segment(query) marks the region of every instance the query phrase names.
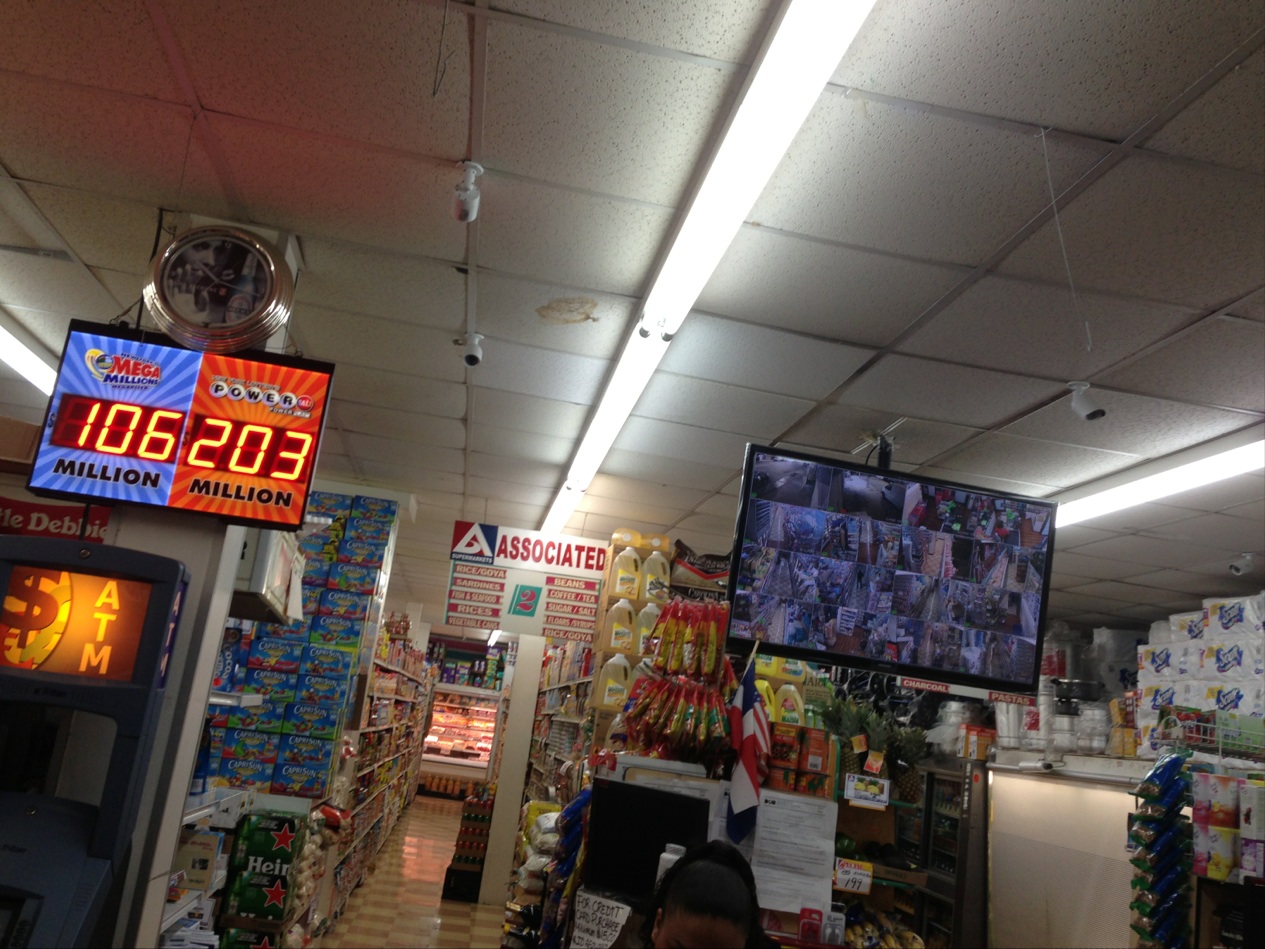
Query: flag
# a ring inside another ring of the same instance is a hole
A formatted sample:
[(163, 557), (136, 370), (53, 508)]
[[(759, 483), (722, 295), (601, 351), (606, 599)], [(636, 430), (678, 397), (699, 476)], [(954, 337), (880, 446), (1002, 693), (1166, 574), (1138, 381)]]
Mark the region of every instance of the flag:
[(731, 777), (727, 821), (727, 832), (730, 839), (737, 844), (745, 839), (754, 828), (760, 797), (761, 775), (766, 772), (770, 744), (768, 712), (755, 685), (755, 663), (753, 655), (747, 665), (739, 685), (732, 698), (728, 712), (731, 722), (731, 737), (738, 754)]

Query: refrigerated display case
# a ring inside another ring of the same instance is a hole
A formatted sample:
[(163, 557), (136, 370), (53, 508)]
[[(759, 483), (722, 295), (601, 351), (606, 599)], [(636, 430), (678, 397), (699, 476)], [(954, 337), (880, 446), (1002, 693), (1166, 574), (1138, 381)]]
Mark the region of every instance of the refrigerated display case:
[(923, 798), (909, 807), (899, 807), (896, 816), (897, 847), (902, 855), (927, 871), (927, 884), (916, 887), (906, 909), (913, 909), (918, 931), (929, 949), (950, 947), (984, 947), (987, 943), (986, 891), (987, 883), (987, 780), (984, 762), (949, 759), (924, 763), (920, 768), (924, 778)]
[(434, 688), (430, 728), (423, 742), (422, 773), (488, 781), (500, 736), (502, 692), (455, 685), (437, 683)]

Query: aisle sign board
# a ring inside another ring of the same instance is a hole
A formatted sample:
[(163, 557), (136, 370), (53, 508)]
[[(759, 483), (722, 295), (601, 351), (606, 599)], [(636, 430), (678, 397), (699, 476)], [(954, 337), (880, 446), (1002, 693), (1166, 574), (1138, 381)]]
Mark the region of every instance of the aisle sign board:
[(599, 612), (601, 579), (606, 559), (606, 547), (586, 538), (544, 535), (534, 531), (457, 520), (453, 533), (450, 576), (445, 622), (449, 625), (584, 641), (592, 639)]
[(631, 913), (631, 906), (618, 900), (598, 895), (582, 887), (576, 892), (574, 922), (570, 944), (573, 949), (609, 949), (614, 945)]

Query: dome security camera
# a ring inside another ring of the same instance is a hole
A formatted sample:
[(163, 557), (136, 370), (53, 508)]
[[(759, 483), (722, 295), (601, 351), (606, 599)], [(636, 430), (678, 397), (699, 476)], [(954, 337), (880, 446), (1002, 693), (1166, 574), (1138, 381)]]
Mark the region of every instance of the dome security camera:
[(474, 181), (484, 170), (480, 164), (472, 161), (464, 161), (457, 164), (463, 169), (463, 180), (454, 187), (452, 214), (455, 220), (462, 223), (468, 223), (474, 221), (478, 215), (481, 193)]
[(457, 341), (463, 345), (463, 360), (466, 366), (471, 367), (477, 366), (482, 362), (483, 354), (481, 343), (484, 338), (483, 334), (472, 333)]
[(1088, 392), (1091, 384), (1081, 381), (1074, 381), (1067, 384), (1073, 392), (1071, 403), (1072, 410), (1083, 419), (1087, 421), (1093, 421), (1103, 418), (1107, 413)]
[(1254, 561), (1254, 555), (1249, 552), (1243, 554), (1240, 558), (1230, 564), (1228, 568), (1230, 573), (1237, 577), (1241, 576), (1247, 573), (1252, 569)]

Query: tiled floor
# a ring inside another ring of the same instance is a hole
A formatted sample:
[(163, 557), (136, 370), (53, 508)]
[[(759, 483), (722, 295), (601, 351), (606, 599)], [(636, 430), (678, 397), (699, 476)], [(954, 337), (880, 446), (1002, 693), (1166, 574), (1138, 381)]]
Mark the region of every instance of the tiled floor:
[(443, 878), (454, 852), (462, 805), (457, 801), (418, 796), (397, 824), (377, 856), (376, 868), (352, 895), (343, 915), (318, 943), (319, 949), (359, 949), (363, 947), (459, 949), (470, 947), (494, 949), (500, 945), (504, 907), (441, 900)]

